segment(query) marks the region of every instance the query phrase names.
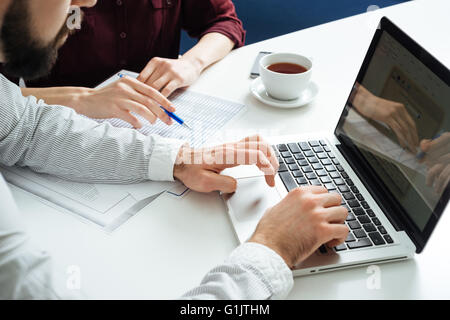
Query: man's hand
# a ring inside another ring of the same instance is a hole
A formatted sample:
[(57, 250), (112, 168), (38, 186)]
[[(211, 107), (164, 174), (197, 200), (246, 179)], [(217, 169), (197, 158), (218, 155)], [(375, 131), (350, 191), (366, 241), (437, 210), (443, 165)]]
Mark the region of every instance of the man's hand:
[(324, 187), (310, 186), (295, 189), (290, 192), (280, 203), (268, 210), (259, 223), (254, 234), (249, 241), (262, 244), (270, 248), (279, 254), (291, 268), (307, 258), (325, 242), (331, 248), (344, 242), (349, 231), (344, 222), (348, 214), (347, 208), (340, 206), (341, 196), (335, 193), (328, 193)]
[(219, 191), (225, 193), (233, 193), (236, 189), (236, 180), (231, 177), (220, 175), (223, 170), (241, 165), (256, 165), (259, 169), (265, 173), (266, 182), (270, 186), (275, 186), (275, 176), (278, 170), (279, 165), (275, 153), (270, 146), (260, 136), (255, 136), (246, 138), (236, 143), (232, 143), (210, 148), (194, 149), (183, 147), (180, 151), (174, 169), (174, 177), (182, 182), (189, 188), (195, 191), (202, 192), (206, 192)]
[(419, 144), (419, 140), (416, 125), (414, 121), (403, 104), (378, 97), (374, 95), (361, 85), (359, 85), (357, 90), (358, 90), (352, 102), (356, 109), (365, 117), (384, 123), (390, 127), (395, 134), (400, 145), (414, 153), (416, 153), (416, 149)]
[(434, 140), (422, 140), (420, 144), (421, 150), (425, 153), (425, 157), (420, 161), (427, 166), (428, 170), (427, 181), (427, 185), (435, 189), (436, 193), (441, 194), (447, 186), (450, 180), (450, 133), (446, 132), (438, 138)]
[(187, 58), (172, 59), (160, 58), (156, 57), (151, 60), (140, 74), (138, 80), (150, 86), (156, 90), (161, 92), (165, 97), (169, 97), (176, 89), (187, 87), (194, 83), (199, 77), (203, 69), (201, 64)]
[(170, 101), (159, 92), (151, 87), (131, 77), (125, 77), (103, 88), (90, 90), (86, 93), (79, 96), (76, 103), (77, 105), (76, 110), (80, 113), (92, 118), (102, 119), (107, 118), (118, 118), (128, 122), (136, 128), (141, 128), (142, 124), (131, 112), (140, 115), (148, 121), (153, 124), (159, 119), (170, 126), (174, 121), (165, 113), (160, 106), (162, 106), (168, 111), (173, 112), (177, 111), (172, 105)]

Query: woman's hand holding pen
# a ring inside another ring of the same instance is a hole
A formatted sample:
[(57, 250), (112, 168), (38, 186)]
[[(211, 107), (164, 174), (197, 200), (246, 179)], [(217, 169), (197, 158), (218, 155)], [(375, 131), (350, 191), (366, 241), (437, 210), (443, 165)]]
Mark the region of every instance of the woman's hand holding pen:
[(153, 124), (159, 119), (168, 125), (173, 124), (173, 121), (165, 111), (172, 112), (176, 111), (169, 100), (158, 91), (142, 82), (131, 77), (125, 76), (119, 80), (103, 88), (91, 89), (77, 96), (76, 101), (77, 106), (75, 109), (80, 113), (94, 119), (113, 118), (118, 118), (130, 123), (134, 128), (141, 128), (142, 124), (132, 112), (141, 116), (148, 121)]

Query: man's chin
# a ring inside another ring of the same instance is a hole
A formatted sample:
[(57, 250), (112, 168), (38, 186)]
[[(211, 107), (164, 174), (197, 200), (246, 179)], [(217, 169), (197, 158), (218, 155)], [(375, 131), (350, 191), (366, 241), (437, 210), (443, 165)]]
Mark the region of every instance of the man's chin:
[(63, 25), (53, 40), (49, 43), (43, 43), (34, 37), (30, 24), (30, 20), (27, 14), (27, 5), (28, 1), (18, 1), (11, 1), (12, 4), (3, 18), (3, 24), (0, 33), (4, 62), (3, 71), (13, 77), (22, 77), (27, 80), (32, 80), (46, 75), (50, 72), (56, 61), (59, 48), (64, 45), (71, 31), (66, 25)]

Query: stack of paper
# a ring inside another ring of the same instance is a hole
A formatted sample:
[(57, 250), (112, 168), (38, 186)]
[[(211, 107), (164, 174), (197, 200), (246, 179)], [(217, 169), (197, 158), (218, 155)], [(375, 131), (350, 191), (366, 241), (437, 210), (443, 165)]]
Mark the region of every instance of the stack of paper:
[(4, 167), (0, 166), (0, 170), (7, 181), (16, 186), (37, 196), (39, 200), (58, 209), (75, 214), (96, 224), (108, 231), (112, 231), (155, 199), (153, 196), (159, 195), (167, 190), (173, 190), (172, 194), (176, 196), (181, 196), (185, 189), (180, 192), (180, 184), (167, 182), (163, 183), (146, 182), (138, 184), (128, 185), (119, 185), (97, 184), (78, 183), (65, 180), (49, 175), (36, 173), (27, 168), (11, 167)]

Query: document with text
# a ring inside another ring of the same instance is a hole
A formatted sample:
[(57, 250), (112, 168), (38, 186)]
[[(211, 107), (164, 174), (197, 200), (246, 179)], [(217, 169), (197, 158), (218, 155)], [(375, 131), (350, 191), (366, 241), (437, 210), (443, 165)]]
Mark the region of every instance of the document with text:
[(79, 216), (109, 232), (113, 231), (163, 193), (169, 191), (172, 196), (177, 197), (182, 196), (186, 189), (180, 182), (146, 182), (130, 185), (95, 184), (72, 182), (50, 175), (34, 172), (27, 168), (0, 166), (0, 170), (4, 177), (9, 183), (22, 189), (36, 196), (38, 200), (59, 210)]

